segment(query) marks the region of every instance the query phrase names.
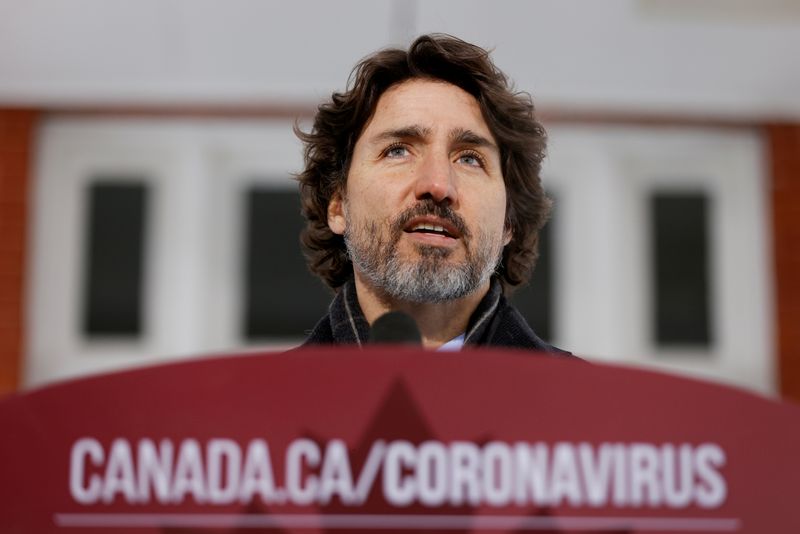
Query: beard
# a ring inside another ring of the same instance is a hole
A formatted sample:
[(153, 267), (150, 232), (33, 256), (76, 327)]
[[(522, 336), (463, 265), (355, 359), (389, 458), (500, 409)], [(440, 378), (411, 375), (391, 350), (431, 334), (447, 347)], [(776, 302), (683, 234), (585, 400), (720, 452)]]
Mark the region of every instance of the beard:
[[(348, 252), (355, 268), (374, 287), (390, 298), (417, 303), (436, 303), (458, 299), (473, 293), (488, 281), (499, 263), (503, 246), (501, 236), (493, 236), (480, 230), (474, 235), (468, 229), (462, 218), (451, 209), (428, 199), (404, 211), (393, 220), (356, 222), (350, 218), (349, 210), (345, 210), (346, 230), (344, 237)], [(405, 227), (413, 217), (432, 215), (445, 220), (458, 229), (466, 251), (463, 261), (452, 260), (453, 250), (448, 248), (414, 243), (415, 254), (403, 258), (397, 248)]]

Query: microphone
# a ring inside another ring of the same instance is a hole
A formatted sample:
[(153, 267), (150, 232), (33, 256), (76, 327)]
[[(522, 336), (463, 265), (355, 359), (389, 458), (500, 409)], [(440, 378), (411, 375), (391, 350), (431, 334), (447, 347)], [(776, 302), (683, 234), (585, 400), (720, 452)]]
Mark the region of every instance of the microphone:
[(399, 311), (391, 311), (379, 317), (373, 324), (370, 331), (369, 340), (369, 344), (387, 344), (421, 346), (422, 340), (419, 329), (414, 319), (407, 314)]

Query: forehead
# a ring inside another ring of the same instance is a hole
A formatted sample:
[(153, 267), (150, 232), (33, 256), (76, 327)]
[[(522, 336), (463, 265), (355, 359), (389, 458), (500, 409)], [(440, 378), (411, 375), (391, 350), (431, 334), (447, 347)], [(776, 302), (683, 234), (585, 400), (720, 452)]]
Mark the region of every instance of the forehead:
[(477, 100), (470, 94), (459, 87), (443, 81), (426, 79), (411, 79), (390, 87), (380, 97), (374, 113), (363, 130), (362, 138), (386, 129), (400, 128), (413, 124), (422, 126), (435, 133), (439, 131), (448, 132), (456, 129), (471, 130), (494, 141), (494, 137), (485, 121)]

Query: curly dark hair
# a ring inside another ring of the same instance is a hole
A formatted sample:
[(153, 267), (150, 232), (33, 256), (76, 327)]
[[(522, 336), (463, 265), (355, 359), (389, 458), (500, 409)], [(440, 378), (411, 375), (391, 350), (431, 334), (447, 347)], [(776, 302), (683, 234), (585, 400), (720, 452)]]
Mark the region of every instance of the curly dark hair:
[(305, 143), (304, 156), (305, 168), (298, 176), (302, 208), (307, 224), (301, 235), (310, 270), (319, 276), (332, 288), (338, 288), (352, 276), (353, 268), (342, 236), (332, 232), (328, 226), (327, 211), (329, 202), (335, 193), (343, 194), (351, 158), (356, 142), (375, 110), (380, 97), (390, 87), (413, 78), (441, 80), (461, 88), (476, 98), (486, 122), (499, 147), (502, 171), (507, 191), (506, 224), (512, 231), (512, 239), (504, 249), (502, 262), (497, 271), (506, 292), (528, 280), (538, 257), (539, 232), (547, 220), (551, 204), (541, 185), (540, 170), (546, 147), (546, 133), (535, 117), (530, 94), (514, 92), (506, 77), (492, 62), (486, 50), (449, 35), (433, 34), (418, 37), (407, 49), (383, 49), (363, 59), (352, 71), (346, 92), (332, 94), (331, 100), (320, 105), (311, 131), (307, 134), (295, 126), (295, 133)]

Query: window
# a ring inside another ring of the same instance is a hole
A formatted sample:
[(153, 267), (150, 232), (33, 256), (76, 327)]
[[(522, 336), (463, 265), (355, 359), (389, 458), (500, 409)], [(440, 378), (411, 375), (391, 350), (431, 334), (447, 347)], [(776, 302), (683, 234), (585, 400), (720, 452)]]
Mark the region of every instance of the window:
[(243, 337), (249, 341), (261, 340), (269, 338), (302, 339), (314, 326), (317, 320), (325, 314), (332, 295), (318, 278), (309, 272), (301, 250), (299, 235), (305, 223), (300, 213), (299, 194), (294, 190), (282, 190), (254, 187), (246, 191), (245, 277), (244, 292), (242, 299), (245, 310), (243, 328)]
[(87, 187), (88, 211), (85, 232), (87, 236), (85, 254), (83, 310), (83, 330), (88, 337), (138, 337), (142, 331), (142, 299), (144, 255), (146, 250), (146, 225), (148, 192), (144, 184), (134, 179), (109, 177), (96, 179)]
[(516, 306), (539, 337), (548, 342), (552, 342), (554, 334), (553, 286), (554, 260), (551, 242), (551, 236), (553, 232), (554, 220), (552, 220), (541, 230), (539, 240), (539, 257), (532, 277), (529, 284), (518, 289), (512, 296), (511, 301)]
[(653, 273), (653, 310), (654, 342), (661, 347), (678, 346), (708, 347), (711, 343), (710, 318), (708, 231), (708, 198), (702, 193), (657, 193), (650, 198), (651, 226), (651, 246)]

